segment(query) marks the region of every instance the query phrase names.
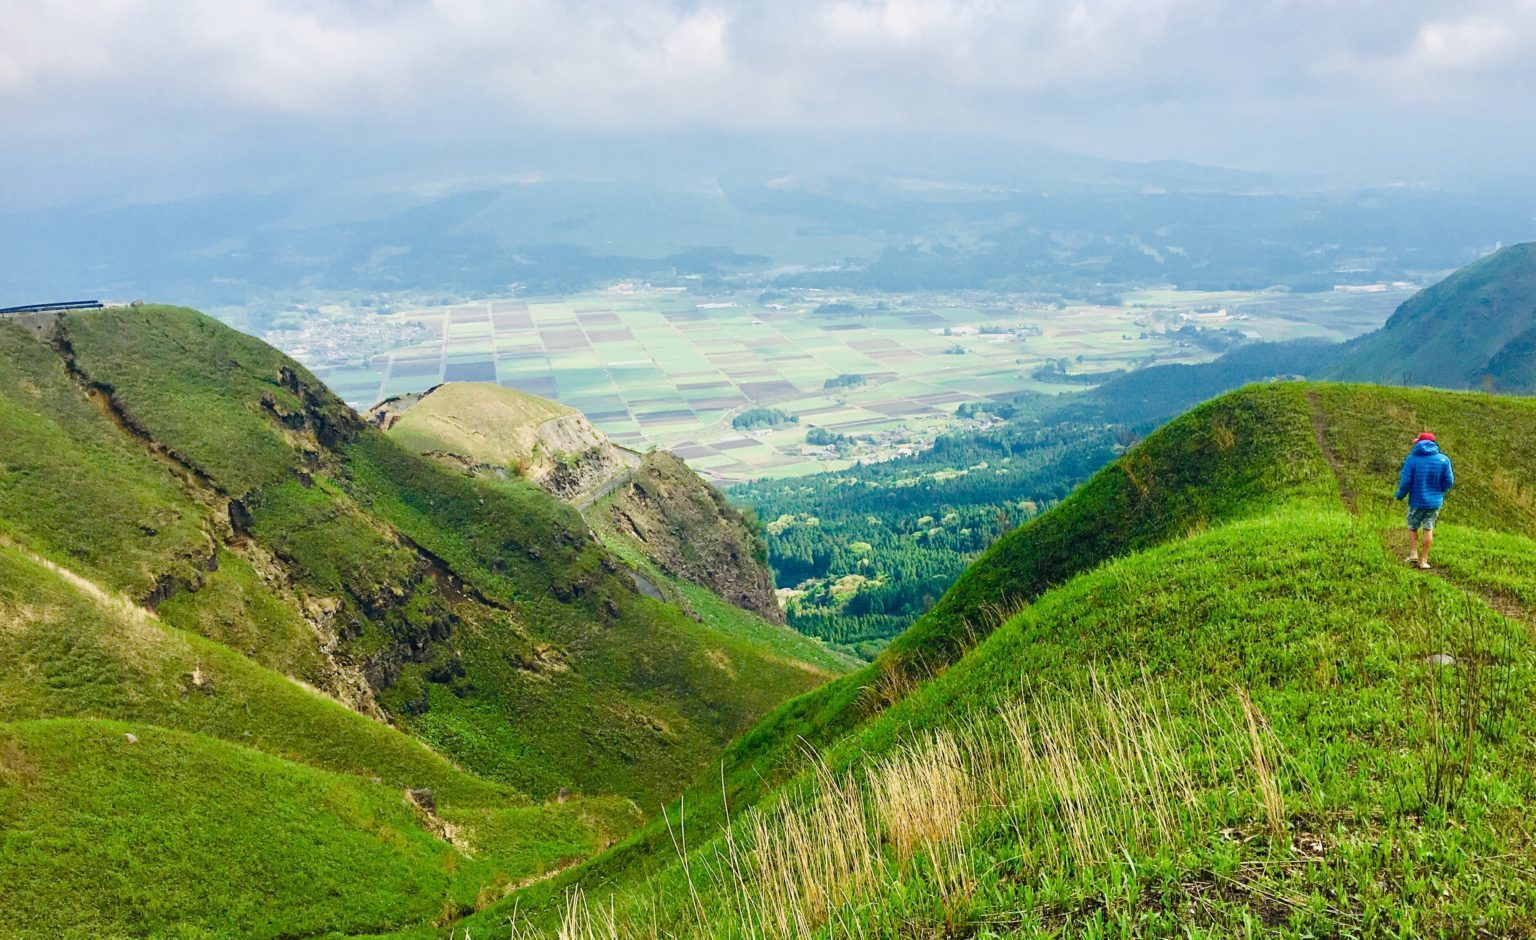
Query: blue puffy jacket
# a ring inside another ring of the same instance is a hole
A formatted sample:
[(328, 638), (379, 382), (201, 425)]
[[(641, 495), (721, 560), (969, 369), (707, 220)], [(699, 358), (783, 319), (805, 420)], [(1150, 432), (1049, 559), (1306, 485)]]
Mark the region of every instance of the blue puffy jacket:
[(1403, 464), (1396, 499), (1400, 500), (1408, 495), (1410, 507), (1421, 509), (1438, 509), (1442, 506), (1444, 494), (1454, 486), (1454, 478), (1450, 459), (1441, 452), (1434, 441), (1420, 441), (1415, 445)]

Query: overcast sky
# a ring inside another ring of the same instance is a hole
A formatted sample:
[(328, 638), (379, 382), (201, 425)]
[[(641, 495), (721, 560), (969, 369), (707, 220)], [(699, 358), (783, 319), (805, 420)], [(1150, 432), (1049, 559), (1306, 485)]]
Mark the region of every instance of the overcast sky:
[(1073, 151), (1133, 160), (1178, 159), (1253, 169), (1305, 170), (1381, 181), (1478, 179), (1526, 172), (1536, 135), (1536, 0), (879, 0), (730, 2), (645, 0), (0, 0), (0, 200), (96, 197), (103, 191), (279, 185), (321, 178), (354, 161), (372, 173), (483, 170), (538, 171), (563, 142), (606, 140), (621, 153), (624, 139), (748, 135), (781, 137), (970, 135), (1038, 142)]

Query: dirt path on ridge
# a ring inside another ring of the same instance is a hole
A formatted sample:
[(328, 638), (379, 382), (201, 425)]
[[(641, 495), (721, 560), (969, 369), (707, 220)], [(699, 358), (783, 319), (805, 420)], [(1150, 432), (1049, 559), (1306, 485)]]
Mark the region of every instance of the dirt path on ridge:
[[(1438, 577), (1459, 590), (1477, 597), (1493, 610), (1511, 621), (1525, 625), (1536, 637), (1536, 611), (1511, 594), (1492, 588), (1469, 583), (1459, 579), (1443, 567), (1433, 566), (1426, 573)], [(1383, 547), (1393, 559), (1401, 561), (1411, 546), (1406, 531), (1396, 527), (1380, 532)]]
[[(1428, 573), (1436, 576), (1463, 592), (1477, 597), (1499, 614), (1512, 621), (1524, 625), (1536, 636), (1536, 613), (1516, 598), (1506, 593), (1458, 580), (1444, 568), (1432, 567)], [(1341, 502), (1352, 515), (1360, 516), (1357, 495), (1344, 478), (1341, 462), (1327, 435), (1327, 424), (1318, 395), (1314, 390), (1308, 390), (1306, 394), (1309, 404), (1311, 422), (1315, 440), (1337, 483)], [(1380, 531), (1382, 547), (1394, 561), (1402, 559), (1410, 547), (1406, 531), (1392, 528)]]
[(1344, 478), (1337, 452), (1327, 437), (1327, 423), (1316, 391), (1310, 389), (1305, 393), (1309, 404), (1310, 418), (1315, 440), (1335, 479), (1341, 501), (1346, 509), (1352, 514), (1358, 516), (1359, 512), (1356, 494)]

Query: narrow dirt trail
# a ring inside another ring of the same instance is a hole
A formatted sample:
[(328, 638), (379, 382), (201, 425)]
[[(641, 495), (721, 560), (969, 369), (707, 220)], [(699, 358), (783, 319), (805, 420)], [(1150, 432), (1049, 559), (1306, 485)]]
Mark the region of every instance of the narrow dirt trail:
[(1309, 405), (1310, 418), (1315, 440), (1336, 481), (1341, 501), (1346, 509), (1353, 515), (1359, 516), (1357, 496), (1344, 477), (1338, 455), (1327, 435), (1327, 422), (1318, 396), (1315, 390), (1309, 389), (1306, 394)]
[(125, 595), (111, 590), (82, 575), (0, 535), (0, 546), (17, 552), (30, 562), (44, 568), (60, 577), (104, 608), (120, 614), (136, 625), (145, 626), (158, 622), (152, 612)]
[[(1489, 607), (1511, 621), (1525, 625), (1536, 638), (1536, 611), (1514, 596), (1496, 589), (1463, 581), (1445, 568), (1436, 566), (1423, 573), (1437, 577), (1461, 591), (1479, 598)], [(1406, 530), (1388, 529), (1380, 533), (1383, 548), (1393, 559), (1402, 559), (1410, 548)]]
[(630, 467), (613, 476), (589, 494), (583, 496), (574, 503), (575, 508), (580, 512), (590, 508), (602, 499), (620, 487), (630, 482), (634, 477), (634, 468)]
[[(1444, 568), (1433, 567), (1424, 573), (1437, 577), (1461, 591), (1475, 596), (1505, 618), (1524, 625), (1536, 637), (1536, 612), (1510, 595), (1457, 579)], [(1316, 442), (1336, 481), (1341, 502), (1353, 516), (1361, 517), (1357, 494), (1344, 478), (1341, 461), (1327, 434), (1328, 424), (1317, 393), (1310, 389), (1307, 393), (1312, 428)], [(1379, 532), (1383, 549), (1394, 562), (1403, 559), (1410, 548), (1406, 530), (1387, 528)]]

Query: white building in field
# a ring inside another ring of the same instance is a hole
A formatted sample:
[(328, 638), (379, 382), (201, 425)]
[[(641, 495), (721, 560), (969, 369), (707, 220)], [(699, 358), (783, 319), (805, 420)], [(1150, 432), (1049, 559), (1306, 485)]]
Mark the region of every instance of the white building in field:
[(1187, 311), (1180, 314), (1180, 318), (1185, 321), (1200, 323), (1205, 322), (1220, 322), (1230, 319), (1230, 313), (1225, 307), (1214, 311)]

